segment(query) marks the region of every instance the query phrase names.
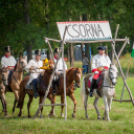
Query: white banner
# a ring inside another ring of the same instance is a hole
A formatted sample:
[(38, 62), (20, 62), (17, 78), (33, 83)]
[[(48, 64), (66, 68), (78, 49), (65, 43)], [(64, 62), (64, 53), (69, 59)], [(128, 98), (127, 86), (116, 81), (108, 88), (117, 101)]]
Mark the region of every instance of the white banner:
[(79, 21), (77, 22), (57, 22), (57, 24), (61, 38), (62, 39), (63, 39), (64, 31), (65, 30), (65, 26), (68, 26), (65, 38), (65, 41), (86, 40), (99, 40), (112, 39), (111, 28), (110, 30), (109, 22), (107, 21)]

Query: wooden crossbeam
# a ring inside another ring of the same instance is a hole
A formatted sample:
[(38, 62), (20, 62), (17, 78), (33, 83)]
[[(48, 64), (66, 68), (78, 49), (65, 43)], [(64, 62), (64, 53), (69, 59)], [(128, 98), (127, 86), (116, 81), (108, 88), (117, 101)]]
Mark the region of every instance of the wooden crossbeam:
[[(126, 39), (116, 39), (102, 40), (98, 40), (84, 41), (65, 41), (65, 43), (73, 43), (71, 44), (76, 43), (86, 43), (84, 44), (89, 43), (94, 43), (107, 42), (113, 42), (114, 41), (118, 42), (122, 41), (120, 42), (129, 41), (129, 38), (124, 38)], [(63, 41), (55, 39), (46, 37), (43, 38), (46, 40), (62, 43), (61, 42)]]
[(118, 102), (132, 102), (132, 100), (119, 100), (113, 99), (113, 101)]

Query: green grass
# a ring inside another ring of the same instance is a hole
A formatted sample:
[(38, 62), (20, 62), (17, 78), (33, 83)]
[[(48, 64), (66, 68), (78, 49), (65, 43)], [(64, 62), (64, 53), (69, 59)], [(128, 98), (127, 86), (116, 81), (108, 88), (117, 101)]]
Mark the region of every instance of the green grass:
[[(73, 133), (71, 134), (77, 133), (102, 134), (106, 133), (115, 134), (121, 134), (134, 133), (134, 118), (133, 114), (134, 109), (132, 105), (132, 103), (123, 103), (113, 102), (112, 105), (112, 109), (110, 113), (111, 122), (109, 122), (102, 120), (97, 120), (97, 116), (95, 110), (93, 106), (93, 102), (94, 98), (89, 98), (88, 103), (88, 114), (90, 118), (89, 120), (86, 119), (84, 110), (80, 95), (80, 88), (79, 88), (75, 91), (75, 95), (77, 102), (77, 109), (76, 118), (72, 118), (71, 116), (73, 111), (73, 104), (69, 97), (67, 97), (67, 102), (68, 118), (66, 122), (63, 120), (65, 119), (60, 117), (60, 107), (55, 107), (56, 117), (51, 118), (51, 119), (47, 116), (50, 110), (50, 107), (44, 107), (43, 114), (44, 118), (43, 119), (37, 118), (35, 120), (27, 118), (27, 108), (28, 96), (26, 96), (23, 111), (22, 117), (18, 119), (17, 115), (19, 111), (20, 110), (16, 109), (15, 114), (12, 114), (12, 109), (14, 97), (13, 93), (7, 93), (6, 96), (8, 112), (8, 117), (4, 117), (4, 113), (0, 113), (0, 134), (13, 134), (19, 134), (24, 133), (29, 134), (33, 133), (37, 134), (42, 133), (40, 134), (48, 133), (52, 134), (56, 133), (60, 134), (61, 133)], [(118, 84), (116, 86), (116, 96), (118, 100), (120, 97), (121, 92), (123, 84), (122, 80), (119, 76), (118, 80)], [(34, 99), (32, 103), (30, 111), (32, 116), (34, 115), (38, 107), (38, 99)], [(134, 82), (134, 78), (130, 77), (127, 79), (129, 86), (133, 93)], [(103, 115), (104, 109), (103, 101), (101, 98), (98, 105), (101, 115)], [(124, 99), (129, 99), (129, 94), (128, 96), (127, 90), (125, 90)], [(60, 103), (60, 97), (57, 97), (56, 103)], [(46, 104), (50, 103), (47, 99)], [(0, 106), (0, 111), (2, 110), (1, 107), (1, 103)]]

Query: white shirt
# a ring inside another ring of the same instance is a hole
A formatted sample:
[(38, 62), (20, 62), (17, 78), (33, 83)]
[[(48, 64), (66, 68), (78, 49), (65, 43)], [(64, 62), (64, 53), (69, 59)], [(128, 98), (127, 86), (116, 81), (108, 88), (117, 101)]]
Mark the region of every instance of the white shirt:
[[(63, 68), (63, 63), (65, 67), (65, 70), (67, 70), (67, 66), (64, 60), (62, 62), (62, 58), (60, 58), (58, 62), (56, 72), (60, 72), (59, 73), (61, 72), (62, 74)], [(57, 59), (54, 59), (55, 64), (57, 61)]]
[(100, 67), (106, 67), (104, 66), (109, 67), (110, 67), (111, 62), (110, 58), (106, 55), (105, 54), (103, 55), (98, 54), (96, 55), (92, 58), (92, 70), (97, 68)]
[[(63, 72), (63, 63), (65, 67), (65, 70), (67, 70), (67, 66), (65, 62), (66, 61), (62, 61), (62, 58), (60, 58), (57, 65), (56, 72), (57, 73), (58, 73), (62, 74)], [(60, 77), (57, 75), (56, 75), (54, 76), (54, 80), (56, 80)], [(55, 64), (57, 61), (57, 59), (54, 59)]]
[[(34, 58), (32, 61), (31, 59), (25, 68), (26, 71), (29, 72), (30, 72), (30, 78), (28, 82), (29, 85), (31, 83), (33, 79), (36, 79), (39, 75), (40, 72), (44, 70), (40, 69), (35, 69), (38, 68), (39, 68), (43, 66), (43, 61), (39, 60), (40, 61), (36, 61)], [(33, 70), (28, 70), (32, 67), (32, 68), (36, 68)]]
[(2, 67), (15, 66), (16, 65), (16, 61), (14, 57), (12, 56), (8, 56), (10, 57), (3, 56), (1, 59), (1, 63)]

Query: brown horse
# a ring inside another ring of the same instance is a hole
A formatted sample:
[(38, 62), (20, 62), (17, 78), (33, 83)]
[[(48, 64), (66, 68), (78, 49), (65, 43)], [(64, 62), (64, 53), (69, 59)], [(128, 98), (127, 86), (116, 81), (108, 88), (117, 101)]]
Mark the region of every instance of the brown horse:
[[(66, 95), (70, 97), (74, 104), (74, 108), (73, 112), (72, 117), (75, 117), (76, 112), (76, 108), (77, 102), (74, 96), (74, 91), (76, 86), (77, 87), (79, 88), (81, 85), (82, 71), (83, 69), (73, 67), (69, 69), (66, 72)], [(60, 94), (61, 98), (61, 103), (64, 104), (64, 79), (62, 76), (60, 79), (59, 77), (59, 82), (58, 87), (56, 91), (56, 92), (59, 97)], [(61, 106), (61, 116), (64, 117), (63, 110), (64, 106)], [(55, 95), (53, 99), (53, 100), (55, 104), (56, 97)], [(52, 107), (52, 113), (51, 111), (52, 115), (53, 115), (54, 110)], [(74, 88), (74, 83), (73, 83), (75, 80), (75, 86)], [(52, 89), (50, 93), (51, 95), (52, 93)], [(50, 117), (51, 115), (51, 114), (49, 115)]]
[(0, 68), (0, 95), (3, 108), (3, 112), (5, 112), (5, 116), (7, 116), (7, 110), (5, 96), (5, 85), (7, 84), (8, 72), (7, 68)]
[(8, 84), (6, 88), (6, 92), (13, 92), (15, 96), (15, 99), (12, 111), (14, 113), (16, 105), (16, 104), (19, 100), (19, 96), (20, 86), (20, 82), (22, 81), (23, 71), (26, 65), (27, 65), (27, 61), (21, 57), (23, 56), (21, 55), (20, 55), (14, 70), (13, 71), (11, 76), (11, 80)]
[[(18, 115), (20, 117), (22, 115), (22, 111), (24, 99), (26, 94), (27, 93), (29, 97), (29, 100), (27, 104), (28, 114), (28, 118), (29, 118), (31, 117), (30, 112), (30, 106), (34, 96), (34, 91), (33, 89), (29, 90), (31, 89), (27, 89), (25, 88), (27, 83), (29, 79), (29, 76), (28, 76), (26, 77), (22, 80), (22, 81), (20, 85), (20, 91), (19, 102), (17, 107), (20, 108), (20, 111)], [(54, 66), (54, 65), (52, 61), (53, 60), (49, 60), (49, 65), (50, 69), (46, 70), (45, 71), (42, 78), (40, 79), (43, 79), (43, 83), (45, 83), (46, 87), (48, 86), (49, 82)], [(43, 89), (40, 93), (39, 91), (40, 99), (39, 103), (41, 103), (42, 99), (44, 96), (46, 90), (45, 88), (45, 92)], [(50, 95), (48, 95), (48, 98), (51, 98), (51, 100), (53, 99), (52, 98)], [(52, 103), (54, 102), (50, 101), (52, 102)]]

